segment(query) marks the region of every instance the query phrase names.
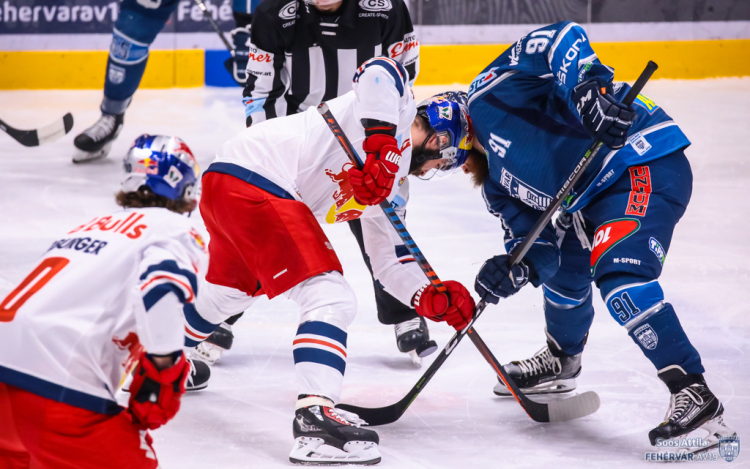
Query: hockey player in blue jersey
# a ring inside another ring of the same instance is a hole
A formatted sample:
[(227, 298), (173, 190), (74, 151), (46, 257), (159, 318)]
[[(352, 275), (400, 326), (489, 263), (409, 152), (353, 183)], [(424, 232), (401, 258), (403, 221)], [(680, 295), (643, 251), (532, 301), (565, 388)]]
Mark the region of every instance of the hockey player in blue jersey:
[[(528, 283), (543, 288), (547, 345), (533, 357), (505, 365), (505, 369), (527, 394), (565, 392), (575, 389), (575, 378), (581, 373), (581, 356), (594, 315), (591, 281), (596, 283), (612, 317), (622, 326), (650, 361), (672, 395), (665, 421), (649, 433), (651, 444), (703, 428), (711, 444), (735, 432), (723, 423), (723, 406), (706, 385), (700, 356), (686, 335), (658, 281), (675, 226), (687, 207), (692, 191), (692, 172), (683, 151), (691, 142), (662, 108), (641, 94), (630, 107), (620, 103), (630, 86), (613, 82), (614, 70), (600, 63), (582, 27), (572, 22), (561, 22), (529, 33), (494, 60), (471, 84), (468, 95), (452, 93), (437, 96), (422, 115), (429, 120), (442, 142), (460, 141), (459, 149), (440, 167), (444, 172), (461, 168), (480, 186), (489, 211), (501, 220), (505, 233), (505, 248), (509, 254), (520, 244), (596, 138), (606, 145), (593, 160), (553, 221), (547, 226), (518, 266), (510, 266), (508, 253), (487, 259), (477, 276), (474, 290), (491, 304), (512, 295)], [(448, 107), (457, 105), (470, 116), (467, 133), (458, 126), (450, 129)], [(511, 395), (501, 382), (494, 388), (497, 395)]]
[[(124, 115), (139, 85), (145, 70), (149, 55), (149, 48), (172, 14), (178, 8), (179, 0), (124, 0), (119, 4), (120, 11), (113, 29), (113, 37), (110, 48), (105, 77), (104, 96), (100, 108), (102, 114), (98, 121), (74, 138), (74, 144), (77, 150), (73, 157), (73, 163), (83, 163), (107, 156), (124, 123)], [(252, 19), (252, 12), (260, 0), (234, 0), (233, 5), (233, 14), (237, 27), (231, 34), (234, 44), (245, 48), (244, 43), (249, 36), (249, 25)], [(216, 6), (209, 5), (209, 10), (215, 10)]]

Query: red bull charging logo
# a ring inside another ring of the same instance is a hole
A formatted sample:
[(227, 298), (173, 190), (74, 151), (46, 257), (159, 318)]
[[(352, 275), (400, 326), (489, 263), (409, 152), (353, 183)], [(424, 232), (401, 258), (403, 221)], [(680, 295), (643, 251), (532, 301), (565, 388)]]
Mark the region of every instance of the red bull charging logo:
[(331, 180), (339, 185), (339, 189), (333, 193), (334, 203), (326, 215), (326, 222), (330, 224), (350, 221), (359, 218), (366, 207), (358, 203), (354, 197), (354, 192), (352, 188), (347, 170), (352, 167), (352, 163), (346, 163), (338, 174), (328, 169), (324, 170)]

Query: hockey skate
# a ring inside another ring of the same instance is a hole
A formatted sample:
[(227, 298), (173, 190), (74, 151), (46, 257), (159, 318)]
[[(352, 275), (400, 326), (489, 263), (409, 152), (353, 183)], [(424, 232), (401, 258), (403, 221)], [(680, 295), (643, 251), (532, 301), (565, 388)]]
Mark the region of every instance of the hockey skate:
[[(579, 376), (581, 371), (581, 354), (573, 355), (565, 355), (552, 340), (548, 340), (547, 345), (528, 359), (517, 361), (504, 365), (504, 369), (519, 387), (524, 394), (542, 394), (563, 393), (573, 391), (576, 387), (575, 378)], [(496, 395), (503, 396), (511, 396), (510, 392), (503, 382), (499, 381), (493, 390)]]
[(682, 450), (689, 453), (699, 453), (707, 451), (718, 445), (720, 438), (736, 436), (736, 432), (723, 421), (724, 408), (716, 396), (710, 391), (701, 375), (687, 374), (679, 365), (673, 365), (661, 370), (658, 375), (665, 383), (671, 392), (670, 403), (664, 422), (649, 432), (649, 439), (652, 446), (671, 446), (662, 442), (678, 437), (688, 443), (687, 447), (680, 445)]
[(313, 405), (296, 410), (293, 425), (293, 432), (295, 439), (294, 446), (290, 454), (290, 461), (295, 464), (314, 465), (347, 465), (351, 464), (368, 465), (376, 464), (382, 460), (378, 449), (379, 438), (376, 432), (368, 429), (364, 429), (359, 426), (365, 423), (355, 415), (338, 409), (321, 405)]
[(224, 321), (208, 338), (195, 347), (190, 350), (190, 356), (194, 359), (203, 361), (211, 365), (215, 364), (220, 358), (223, 352), (230, 349), (233, 343), (233, 339), (232, 326)]
[(190, 373), (187, 378), (186, 385), (186, 391), (195, 391), (207, 388), (210, 377), (210, 367), (205, 363), (199, 360), (188, 359), (188, 363), (190, 364)]
[(106, 157), (110, 152), (113, 142), (117, 137), (122, 129), (124, 121), (124, 113), (116, 115), (108, 114), (103, 114), (97, 122), (82, 133), (75, 137), (74, 144), (78, 151), (74, 155), (72, 159), (73, 163), (83, 163)]
[(435, 341), (429, 339), (429, 331), (425, 319), (421, 317), (417, 317), (394, 325), (397, 344), (399, 351), (409, 354), (414, 364), (421, 367), (422, 358), (434, 353), (437, 349), (437, 345)]

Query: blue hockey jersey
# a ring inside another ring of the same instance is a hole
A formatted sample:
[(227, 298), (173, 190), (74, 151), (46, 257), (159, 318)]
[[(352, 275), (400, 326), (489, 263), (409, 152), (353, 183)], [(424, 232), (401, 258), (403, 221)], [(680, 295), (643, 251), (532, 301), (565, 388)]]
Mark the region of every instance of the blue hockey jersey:
[[(497, 58), (474, 79), (469, 90), (469, 111), (477, 137), (486, 150), (489, 161), (491, 184), (500, 192), (518, 199), (535, 210), (544, 210), (569, 176), (593, 140), (585, 131), (571, 97), (572, 90), (578, 83), (598, 76), (612, 83), (614, 71), (600, 62), (593, 50), (585, 32), (577, 23), (561, 22), (537, 30), (522, 38)], [(570, 212), (578, 210), (617, 179), (629, 166), (650, 161), (687, 147), (690, 143), (674, 121), (657, 105), (640, 94), (634, 103), (637, 116), (630, 133), (629, 144), (619, 150), (610, 150), (605, 146), (590, 164), (566, 205)], [(630, 87), (618, 82), (614, 87), (616, 99), (622, 100)]]
[[(614, 71), (600, 62), (593, 50), (584, 30), (574, 22), (561, 22), (537, 30), (522, 38), (497, 58), (476, 77), (469, 88), (469, 112), (477, 138), (487, 153), (490, 173), (482, 188), (488, 210), (501, 219), (506, 232), (505, 241), (506, 250), (510, 252), (527, 234), (562, 186), (593, 141), (583, 127), (571, 96), (572, 90), (578, 83), (598, 76), (612, 84)], [(619, 150), (611, 150), (605, 146), (589, 165), (564, 205), (569, 212), (578, 211), (619, 178), (629, 166), (640, 164), (668, 155), (687, 147), (690, 143), (674, 121), (655, 103), (642, 94), (632, 103), (637, 115), (627, 145)], [(556, 232), (549, 224), (524, 258), (538, 269), (532, 281), (537, 286), (554, 273), (560, 260)], [(631, 86), (623, 83), (613, 83), (614, 96), (621, 101)]]

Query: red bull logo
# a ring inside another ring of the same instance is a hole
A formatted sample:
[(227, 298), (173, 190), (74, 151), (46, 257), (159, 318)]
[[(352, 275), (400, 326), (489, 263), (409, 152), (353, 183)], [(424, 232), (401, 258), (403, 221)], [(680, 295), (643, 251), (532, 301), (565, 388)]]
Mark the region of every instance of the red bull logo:
[(135, 167), (133, 171), (139, 173), (152, 174), (156, 175), (159, 174), (159, 162), (149, 156), (139, 161)]
[(334, 204), (332, 206), (326, 216), (326, 222), (330, 224), (350, 221), (359, 218), (366, 207), (358, 203), (354, 197), (354, 192), (349, 180), (348, 169), (353, 165), (346, 162), (339, 173), (335, 173), (327, 168), (325, 172), (331, 179), (335, 183), (339, 184), (339, 189), (333, 193)]
[(190, 232), (191, 238), (196, 246), (197, 247), (201, 249), (206, 253), (208, 253), (208, 251), (204, 240), (200, 234), (193, 228), (191, 228)]
[(125, 361), (122, 364), (128, 374), (136, 366), (138, 359), (144, 348), (140, 343), (137, 334), (133, 332), (129, 332), (127, 336), (122, 340), (114, 336), (112, 340), (117, 347), (121, 350), (128, 350), (129, 354)]

